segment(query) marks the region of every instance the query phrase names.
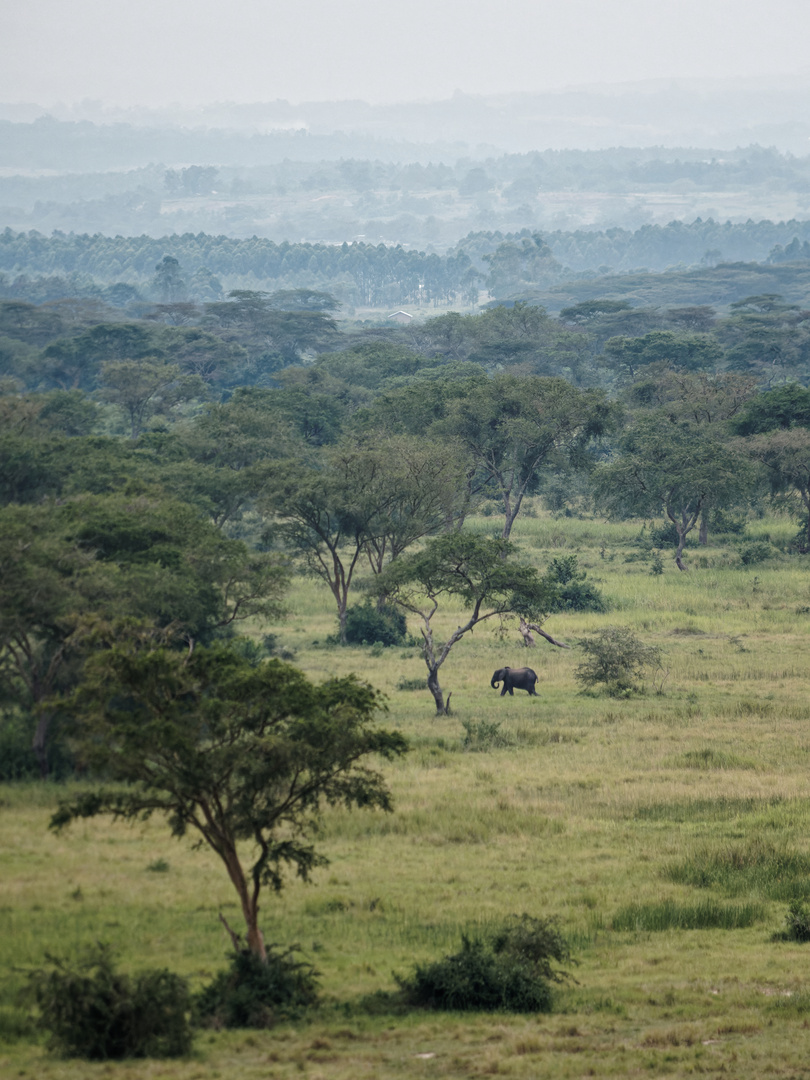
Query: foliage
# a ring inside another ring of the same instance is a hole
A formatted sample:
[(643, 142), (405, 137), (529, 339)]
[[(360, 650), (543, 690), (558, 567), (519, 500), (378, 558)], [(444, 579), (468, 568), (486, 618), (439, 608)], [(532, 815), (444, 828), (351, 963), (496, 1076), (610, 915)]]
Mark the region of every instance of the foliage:
[(777, 429), (767, 434), (756, 435), (746, 440), (745, 447), (751, 458), (763, 466), (768, 476), (772, 494), (795, 512), (803, 513), (805, 526), (800, 544), (802, 550), (810, 549), (810, 430), (803, 427)]
[(747, 525), (747, 519), (745, 514), (729, 512), (721, 508), (717, 508), (711, 515), (711, 522), (713, 530), (717, 533), (723, 535), (730, 535), (741, 536), (745, 533)]
[(191, 1050), (192, 1034), (189, 1016), (191, 1001), (186, 980), (165, 970), (145, 971), (134, 977), (117, 972), (108, 947), (100, 945), (76, 965), (48, 956), (50, 967), (36, 972), (30, 977), (33, 994), (41, 1015), (40, 1024), (50, 1035), (50, 1047), (65, 1056), (97, 1060), (137, 1057), (174, 1057), (187, 1055)]
[(756, 565), (779, 554), (778, 550), (769, 542), (764, 540), (756, 540), (745, 544), (740, 547), (740, 559), (744, 566)]
[(790, 902), (786, 919), (786, 934), (789, 939), (803, 943), (810, 941), (810, 907), (805, 900), (796, 898)]
[(586, 572), (579, 569), (577, 555), (567, 555), (553, 558), (542, 580), (548, 585), (550, 594), (549, 613), (568, 611), (589, 611), (602, 612), (606, 610), (606, 603), (598, 589), (591, 584), (585, 582)]
[(610, 696), (622, 696), (640, 690), (639, 681), (647, 670), (660, 668), (660, 649), (656, 646), (645, 645), (628, 627), (608, 626), (601, 629), (594, 637), (582, 639), (577, 644), (586, 654), (586, 659), (579, 665), (574, 674), (576, 679), (586, 688), (601, 686)]
[[(174, 835), (182, 836), (190, 829), (219, 856), (237, 893), (247, 928), (249, 949), (264, 957), (263, 939), (258, 924), (258, 899), (263, 885), (281, 890), (284, 866), (292, 866), (303, 880), (325, 860), (310, 843), (323, 804), (390, 809), (392, 800), (382, 777), (365, 763), (372, 754), (391, 759), (408, 749), (402, 735), (374, 727), (375, 714), (382, 708), (378, 692), (351, 676), (314, 686), (297, 670), (275, 659), (257, 665), (223, 646), (199, 647), (186, 656), (131, 633), (117, 633), (88, 658), (81, 683), (64, 706), (73, 719), (73, 737), (81, 758), (94, 774), (127, 786), (92, 790), (61, 803), (50, 824), (58, 829), (75, 819), (105, 814), (131, 821), (156, 813), (166, 817)], [(240, 844), (248, 839), (254, 845), (248, 853)]]
[(648, 542), (654, 548), (668, 547), (678, 544), (678, 534), (677, 529), (673, 522), (669, 521), (665, 521), (659, 524), (651, 524), (648, 534)]
[(553, 1004), (552, 983), (562, 981), (568, 976), (552, 965), (570, 963), (570, 953), (567, 944), (551, 919), (538, 919), (525, 915), (515, 916), (500, 929), (486, 938), (462, 936), (462, 950), (426, 966), (417, 965), (410, 977), (395, 976), (404, 998), (410, 1006), (442, 1010), (532, 1012), (550, 1012)]
[(450, 400), (446, 419), (437, 425), (437, 433), (455, 436), (465, 448), (487, 486), (498, 492), (504, 513), (503, 539), (508, 539), (525, 496), (538, 490), (543, 474), (568, 468), (585, 468), (590, 462), (588, 446), (613, 426), (614, 410), (601, 391), (578, 389), (561, 377), (523, 376), (501, 372), (486, 383), (473, 382), (465, 394)]
[[(0, 782), (30, 780), (42, 776), (41, 762), (37, 759), (33, 744), (37, 725), (35, 716), (8, 700), (0, 710)], [(49, 778), (55, 780), (63, 780), (75, 773), (75, 762), (65, 741), (57, 728), (56, 737), (49, 738), (45, 753), (46, 770)]]
[(359, 561), (367, 559), (375, 575), (419, 538), (438, 529), (451, 514), (460, 470), (447, 446), (424, 451), (414, 437), (404, 437), (348, 440), (322, 451), (309, 465), (296, 461), (287, 462), (267, 489), (261, 505), (275, 521), (277, 531), (293, 552), (299, 555), (307, 572), (321, 578), (328, 585), (336, 602), (341, 644), (347, 644), (346, 626), (348, 599)]
[(196, 995), (194, 1003), (195, 1018), (204, 1025), (219, 1028), (270, 1028), (279, 1017), (288, 1016), (317, 1002), (317, 973), (309, 964), (294, 960), (295, 948), (282, 951), (268, 944), (265, 962), (250, 951), (242, 950), (230, 953), (228, 969), (220, 973)]
[(365, 645), (380, 643), (385, 646), (394, 646), (404, 642), (407, 630), (407, 624), (405, 616), (401, 610), (391, 605), (384, 605), (380, 608), (368, 599), (363, 604), (348, 608), (346, 616), (346, 640), (348, 644)]
[(735, 419), (733, 427), (736, 434), (744, 436), (764, 434), (770, 431), (795, 427), (810, 427), (810, 390), (796, 383), (789, 383), (761, 393), (748, 402), (741, 414)]
[(613, 460), (599, 467), (595, 476), (597, 499), (612, 513), (618, 516), (663, 511), (677, 532), (676, 563), (683, 570), (680, 560), (687, 536), (696, 526), (702, 514), (708, 509), (733, 503), (749, 492), (755, 481), (755, 471), (735, 447), (730, 446), (727, 439), (714, 423), (705, 423), (674, 415), (669, 407), (641, 411), (620, 441), (619, 452)]

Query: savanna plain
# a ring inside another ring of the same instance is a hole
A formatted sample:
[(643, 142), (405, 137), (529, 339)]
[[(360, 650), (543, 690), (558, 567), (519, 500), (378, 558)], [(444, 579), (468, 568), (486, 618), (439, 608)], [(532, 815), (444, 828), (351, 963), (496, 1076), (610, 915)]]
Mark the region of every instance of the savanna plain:
[[(321, 1004), (303, 1018), (260, 1031), (200, 1031), (189, 1059), (92, 1064), (54, 1057), (26, 1018), (23, 986), (48, 953), (71, 956), (94, 941), (110, 942), (126, 972), (164, 966), (201, 985), (223, 966), (229, 944), (217, 914), (240, 919), (228, 880), (213, 854), (173, 838), (156, 818), (133, 827), (95, 818), (55, 835), (47, 824), (64, 787), (58, 784), (7, 784), (0, 789), (0, 1074), (5, 1077), (206, 1080), (217, 1077), (358, 1080), (362, 1078), (655, 1076), (800, 1077), (810, 1076), (810, 947), (785, 935), (789, 902), (810, 899), (810, 556), (783, 553), (796, 531), (795, 521), (767, 516), (748, 522), (745, 538), (771, 541), (773, 558), (745, 566), (733, 536), (690, 545), (688, 573), (680, 573), (665, 551), (660, 574), (637, 542), (643, 523), (553, 517), (538, 507), (515, 526), (522, 555), (543, 571), (554, 556), (573, 553), (609, 606), (607, 612), (554, 614), (545, 629), (572, 647), (524, 649), (514, 621), (502, 628), (492, 620), (458, 642), (441, 671), (442, 688), (452, 692), (451, 714), (437, 718), (428, 689), (409, 689), (426, 675), (418, 646), (342, 648), (326, 644), (336, 625), (328, 592), (315, 580), (298, 578), (290, 595), (290, 617), (271, 629), (310, 678), (355, 672), (388, 695), (385, 723), (409, 737), (411, 753), (383, 767), (396, 803), (392, 814), (328, 811), (318, 845), (331, 862), (307, 884), (291, 879), (280, 895), (265, 894), (261, 921), (268, 942), (298, 945), (320, 973)], [(399, 1012), (393, 1006), (394, 974), (458, 950), (462, 934), (482, 933), (521, 913), (556, 918), (574, 957), (570, 979), (556, 987), (554, 1011), (543, 1015)], [(662, 667), (641, 692), (621, 699), (582, 690), (574, 674), (584, 655), (576, 643), (608, 625), (622, 625), (661, 650)], [(494, 668), (527, 664), (539, 672), (538, 697), (502, 697), (488, 685)], [(444, 606), (438, 636), (461, 623), (463, 611)], [(471, 526), (498, 535), (497, 518), (477, 517)]]

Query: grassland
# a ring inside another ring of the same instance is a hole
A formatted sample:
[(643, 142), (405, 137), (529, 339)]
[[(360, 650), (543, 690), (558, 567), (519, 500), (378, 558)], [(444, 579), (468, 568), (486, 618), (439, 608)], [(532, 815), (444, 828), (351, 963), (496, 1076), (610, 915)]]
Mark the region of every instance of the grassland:
[[(495, 625), (480, 628), (455, 648), (441, 674), (454, 714), (435, 720), (429, 692), (396, 689), (425, 671), (417, 648), (337, 649), (325, 646), (336, 625), (327, 592), (312, 580), (296, 583), (290, 619), (272, 630), (313, 679), (356, 670), (388, 694), (388, 723), (409, 735), (413, 752), (386, 769), (397, 804), (393, 815), (334, 812), (325, 819), (321, 847), (332, 861), (309, 886), (292, 880), (281, 896), (266, 896), (262, 920), (269, 941), (298, 942), (320, 971), (324, 1005), (307, 1020), (262, 1032), (202, 1032), (190, 1060), (94, 1065), (55, 1059), (26, 1025), (19, 997), (26, 973), (49, 952), (65, 954), (97, 939), (113, 943), (126, 970), (165, 965), (200, 984), (223, 964), (227, 943), (216, 913), (238, 915), (228, 882), (212, 855), (173, 840), (157, 820), (132, 828), (96, 819), (55, 837), (46, 827), (59, 787), (7, 786), (0, 793), (0, 1075), (75, 1078), (349, 1078), (658, 1076), (807, 1077), (810, 1046), (810, 948), (783, 938), (788, 902), (810, 896), (810, 558), (793, 555), (743, 567), (735, 540), (691, 550), (689, 574), (680, 574), (667, 559), (659, 577), (637, 556), (639, 525), (536, 516), (520, 522), (517, 541), (541, 569), (556, 554), (573, 552), (612, 606), (608, 613), (555, 615), (547, 624), (555, 637), (574, 643), (605, 625), (619, 622), (662, 650), (666, 675), (662, 689), (621, 700), (581, 693), (573, 675), (581, 656), (543, 644), (527, 654), (514, 627), (502, 636)], [(496, 925), (508, 914), (556, 915), (577, 959), (574, 982), (561, 989), (550, 1016), (399, 1014), (367, 1007), (368, 995), (395, 989), (392, 973), (457, 949), (462, 931)], [(538, 697), (501, 698), (488, 684), (493, 668), (528, 662), (539, 672)], [(498, 724), (507, 745), (477, 753), (462, 750), (463, 722)], [(748, 525), (747, 536), (784, 546), (796, 530), (788, 520), (764, 519)], [(461, 612), (446, 609), (444, 626), (457, 626)], [(480, 518), (475, 527), (495, 531), (496, 519)]]

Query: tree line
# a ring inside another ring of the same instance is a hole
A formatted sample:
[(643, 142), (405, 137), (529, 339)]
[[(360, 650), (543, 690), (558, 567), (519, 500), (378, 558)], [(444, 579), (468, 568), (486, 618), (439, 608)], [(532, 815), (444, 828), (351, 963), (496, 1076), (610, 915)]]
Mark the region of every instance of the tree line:
[[(334, 602), (338, 642), (347, 641), (347, 621), (361, 582), (381, 608), (397, 603), (420, 618), (428, 681), (438, 712), (447, 707), (438, 675), (447, 653), (432, 641), (431, 617), (448, 594), (461, 597), (471, 613), (465, 632), (481, 620), (515, 610), (539, 626), (553, 607), (551, 582), (521, 566), (510, 537), (527, 498), (539, 495), (558, 513), (597, 507), (617, 515), (662, 515), (673, 530), (673, 556), (681, 569), (691, 534), (706, 542), (716, 515), (751, 506), (768, 491), (801, 519), (797, 550), (810, 550), (810, 392), (799, 380), (807, 371), (808, 315), (773, 296), (750, 297), (721, 320), (707, 307), (667, 311), (667, 329), (648, 329), (647, 314), (617, 300), (580, 304), (552, 319), (536, 306), (495, 307), (477, 316), (449, 315), (428, 321), (409, 343), (376, 330), (340, 332), (330, 314), (331, 297), (312, 291), (291, 296), (240, 294), (208, 307), (206, 327), (170, 324), (178, 305), (164, 305), (159, 318), (85, 325), (88, 310), (5, 304), (0, 310), (7, 343), (0, 440), (1, 559), (0, 671), (4, 736), (10, 749), (30, 739), (40, 772), (59, 769), (59, 697), (77, 683), (100, 634), (136, 632), (187, 645), (235, 639), (244, 620), (280, 616), (290, 573), (305, 572), (320, 580)], [(482, 505), (501, 517), (500, 539), (472, 538), (464, 523)]]
[(95, 298), (120, 307), (165, 299), (165, 280), (155, 277), (155, 266), (165, 259), (174, 260), (182, 273), (182, 298), (201, 303), (223, 300), (228, 290), (312, 288), (332, 292), (349, 305), (385, 307), (439, 303), (476, 307), (481, 289), (498, 298), (526, 296), (528, 290), (589, 277), (640, 270), (658, 272), (666, 269), (757, 261), (778, 265), (808, 262), (810, 221), (726, 223), (698, 220), (690, 224), (647, 225), (635, 230), (615, 228), (609, 230), (489, 232), (471, 233), (444, 254), (362, 241), (338, 244), (281, 242), (260, 238), (242, 239), (189, 233), (158, 238), (56, 233), (49, 237), (36, 232), (19, 233), (7, 228), (0, 236), (0, 297), (38, 303), (71, 297)]

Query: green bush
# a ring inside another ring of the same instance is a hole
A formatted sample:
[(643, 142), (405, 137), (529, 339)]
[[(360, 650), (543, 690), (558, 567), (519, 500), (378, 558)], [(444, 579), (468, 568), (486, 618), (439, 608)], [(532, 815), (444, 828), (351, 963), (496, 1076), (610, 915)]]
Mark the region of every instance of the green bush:
[[(0, 782), (36, 779), (40, 779), (40, 769), (32, 745), (36, 722), (35, 718), (25, 715), (13, 706), (0, 711)], [(53, 723), (47, 749), (49, 777), (53, 780), (62, 780), (75, 774), (75, 764), (58, 723)]]
[(311, 965), (294, 960), (295, 947), (283, 952), (268, 946), (266, 963), (249, 951), (231, 953), (229, 968), (215, 977), (197, 996), (195, 1002), (195, 1015), (199, 1022), (215, 1028), (270, 1028), (279, 1017), (294, 1014), (301, 1009), (314, 1004), (317, 999), (317, 973)]
[(606, 611), (606, 605), (602, 596), (594, 586), (585, 582), (586, 572), (579, 569), (577, 555), (569, 555), (553, 558), (543, 580), (548, 587), (550, 596), (549, 613), (558, 613), (566, 611)]
[(719, 508), (712, 511), (710, 524), (712, 531), (722, 535), (731, 535), (742, 536), (746, 530), (747, 522), (745, 515), (741, 514), (736, 514)]
[(100, 945), (74, 967), (59, 958), (47, 957), (51, 967), (32, 973), (31, 985), (40, 1013), (40, 1026), (50, 1033), (50, 1048), (67, 1056), (98, 1060), (138, 1057), (176, 1057), (189, 1053), (193, 1041), (189, 1016), (190, 996), (186, 980), (165, 970), (149, 970), (133, 978), (116, 972), (108, 946)]
[(579, 640), (578, 645), (586, 654), (586, 658), (575, 671), (574, 677), (587, 688), (592, 688), (600, 684), (611, 696), (624, 696), (640, 689), (640, 680), (647, 669), (661, 669), (660, 648), (646, 645), (626, 627), (608, 626), (599, 631), (595, 637)]
[(571, 960), (568, 946), (551, 920), (533, 918), (525, 914), (511, 919), (504, 927), (486, 939), (462, 936), (462, 951), (425, 966), (417, 966), (410, 978), (394, 975), (406, 1004), (416, 1007), (444, 1010), (506, 1011), (515, 1012), (549, 1012), (553, 1003), (552, 983), (562, 981), (568, 974), (553, 967), (553, 962), (566, 963)]
[(748, 566), (758, 564), (777, 555), (778, 551), (768, 541), (753, 541), (740, 547), (740, 557), (742, 564)]
[(658, 525), (652, 525), (649, 531), (649, 541), (652, 547), (656, 548), (677, 547), (679, 541), (679, 537), (674, 523), (670, 521), (665, 521)]
[(362, 645), (373, 645), (378, 643), (387, 646), (401, 645), (405, 640), (407, 627), (405, 615), (397, 608), (386, 604), (381, 610), (368, 599), (364, 604), (349, 608), (346, 613), (346, 639), (349, 644)]
[(787, 937), (791, 940), (803, 943), (810, 941), (810, 908), (803, 900), (794, 899), (789, 905), (786, 921), (787, 925), (786, 930)]

